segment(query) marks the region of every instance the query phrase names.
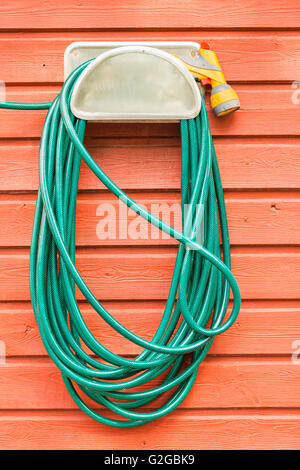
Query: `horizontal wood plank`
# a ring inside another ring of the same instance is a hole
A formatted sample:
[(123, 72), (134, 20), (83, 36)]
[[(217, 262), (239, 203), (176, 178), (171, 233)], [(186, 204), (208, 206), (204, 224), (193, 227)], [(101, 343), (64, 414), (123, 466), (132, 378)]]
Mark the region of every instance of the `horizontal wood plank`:
[(298, 449), (300, 437), (300, 418), (297, 410), (248, 411), (235, 410), (225, 411), (198, 410), (185, 413), (179, 410), (170, 415), (140, 428), (118, 429), (106, 426), (93, 421), (82, 413), (74, 411), (66, 412), (2, 412), (0, 416), (1, 429), (0, 434), (1, 449), (127, 449), (148, 449), (152, 450), (169, 449)]
[[(265, 245), (286, 244), (300, 244), (300, 194), (291, 192), (279, 194), (275, 193), (235, 193), (226, 193), (226, 202), (231, 244), (236, 245), (261, 244)], [(177, 241), (150, 226), (145, 220), (142, 223), (144, 233), (137, 240), (134, 234), (138, 235), (132, 224), (139, 220), (137, 216), (120, 201), (105, 192), (100, 194), (80, 194), (78, 199), (77, 214), (77, 242), (78, 246), (143, 245), (176, 245)], [(30, 246), (33, 219), (35, 207), (35, 195), (0, 195), (0, 218), (7, 222), (0, 227), (0, 246)], [(180, 194), (176, 193), (149, 193), (147, 194), (130, 194), (134, 199), (148, 209), (179, 230), (182, 230), (181, 219)]]
[[(293, 364), (290, 359), (266, 359), (260, 358), (253, 360), (237, 358), (207, 358), (200, 366), (196, 380), (190, 393), (180, 407), (186, 408), (277, 408), (300, 407), (300, 399), (297, 384), (299, 383), (300, 373), (299, 364)], [(1, 377), (0, 400), (0, 409), (75, 409), (76, 405), (68, 394), (59, 371), (49, 359), (21, 360), (12, 359), (0, 365)], [(159, 385), (161, 381), (159, 378), (151, 382), (151, 386)], [(158, 402), (162, 404), (165, 400), (161, 397)], [(146, 406), (157, 407), (158, 403)], [(97, 409), (100, 405), (93, 404)], [(143, 390), (148, 387), (138, 387)]]
[(104, 3), (93, 0), (88, 3), (75, 3), (70, 0), (63, 0), (59, 4), (54, 0), (50, 0), (45, 3), (32, 0), (23, 4), (16, 0), (14, 0), (0, 6), (1, 23), (0, 28), (5, 29), (59, 29), (73, 29), (136, 28), (166, 29), (171, 28), (200, 28), (204, 29), (229, 28), (295, 28), (299, 26), (297, 19), (300, 14), (299, 6), (296, 0), (288, 3), (284, 0), (274, 0), (271, 5), (267, 0), (259, 1), (244, 0), (242, 4), (233, 4), (228, 0), (214, 0), (207, 5), (203, 6), (196, 0), (189, 0), (188, 3), (181, 0), (165, 0), (161, 5), (153, 0), (119, 2), (108, 0)]
[(98, 32), (28, 33), (2, 33), (0, 43), (0, 52), (1, 80), (7, 83), (63, 83), (63, 55), (67, 46), (74, 41), (107, 41), (172, 40), (177, 41), (191, 40), (199, 42), (206, 42), (217, 54), (227, 80), (253, 82), (257, 81), (290, 82), (296, 80), (300, 73), (299, 48), (299, 42), (300, 32), (245, 32), (236, 31), (226, 32), (181, 31), (167, 32), (161, 31), (157, 32), (153, 31), (149, 32), (124, 30), (106, 31), (102, 30)]
[[(288, 188), (300, 188), (300, 181), (298, 176), (300, 169), (299, 155), (300, 147), (298, 138), (246, 138), (234, 138), (229, 140), (225, 138), (217, 138), (215, 143), (224, 189), (244, 189), (259, 188), (263, 189)], [(87, 139), (86, 145), (94, 159), (109, 176), (123, 189), (147, 190), (158, 189), (178, 190), (180, 186), (180, 155), (179, 140), (175, 138), (154, 139), (140, 138), (107, 139)], [(35, 141), (1, 141), (0, 146), (0, 185), (1, 191), (28, 191), (37, 190), (39, 177), (38, 162), (39, 143)], [(104, 188), (102, 184), (83, 162), (81, 170), (79, 186), (81, 190), (92, 190)], [(143, 178), (138, 177), (143, 174)]]
[[(175, 260), (176, 252), (176, 247), (146, 248), (129, 248), (98, 248), (95, 252), (88, 250), (79, 250), (77, 256), (77, 266), (83, 278), (96, 297), (103, 300), (118, 299), (128, 300), (155, 299), (166, 299), (169, 289), (172, 271)], [(232, 249), (232, 269), (238, 281), (243, 299), (299, 299), (300, 268), (300, 252), (298, 247), (280, 248), (255, 247), (247, 249), (247, 247)], [(29, 257), (28, 250), (7, 249), (0, 252), (0, 300), (29, 300)], [(82, 298), (81, 292), (78, 298)]]
[[(277, 90), (270, 86), (248, 87), (236, 85), (235, 88), (241, 101), (241, 109), (237, 112), (223, 118), (217, 118), (211, 108), (208, 95), (206, 100), (211, 129), (214, 136), (256, 136), (285, 135), (289, 136), (298, 135), (300, 123), (299, 108), (292, 100), (295, 90), (288, 85)], [(137, 135), (143, 137), (179, 137), (179, 124), (163, 124), (159, 126), (155, 124), (140, 124), (124, 123), (116, 125), (115, 123), (88, 123), (86, 135), (92, 137), (131, 137)], [(45, 117), (47, 111), (28, 111), (0, 109), (0, 138), (40, 138)], [(6, 99), (12, 101), (29, 101), (36, 102), (53, 100), (55, 92), (45, 91), (32, 94), (27, 91), (24, 96), (18, 88), (12, 93), (8, 93)]]
[[(214, 341), (208, 354), (227, 355), (292, 355), (294, 341), (300, 337), (300, 326), (299, 322), (300, 306), (299, 301), (243, 301), (239, 317), (232, 327)], [(1, 330), (0, 339), (4, 344), (6, 356), (42, 356), (46, 353), (41, 341), (39, 332), (30, 302), (0, 303), (0, 316)], [(104, 306), (119, 322), (140, 336), (150, 340), (153, 336), (158, 325), (164, 309), (164, 302), (159, 301), (115, 302), (104, 301)], [(80, 308), (84, 319), (92, 332), (104, 346), (118, 354), (134, 355), (140, 353), (140, 348), (122, 337), (108, 326), (91, 308), (84, 303), (80, 303)]]

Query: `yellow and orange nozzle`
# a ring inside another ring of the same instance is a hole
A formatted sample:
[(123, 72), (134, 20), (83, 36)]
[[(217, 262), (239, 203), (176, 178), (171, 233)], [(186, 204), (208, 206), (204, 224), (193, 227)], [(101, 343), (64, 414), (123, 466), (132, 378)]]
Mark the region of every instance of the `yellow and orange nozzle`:
[(210, 99), (212, 108), (217, 117), (226, 115), (235, 111), (240, 108), (240, 101), (235, 91), (226, 81), (215, 52), (211, 50), (206, 45), (199, 49), (198, 54), (192, 59), (188, 58), (178, 57), (185, 65), (188, 69), (204, 86), (211, 85), (211, 94)]

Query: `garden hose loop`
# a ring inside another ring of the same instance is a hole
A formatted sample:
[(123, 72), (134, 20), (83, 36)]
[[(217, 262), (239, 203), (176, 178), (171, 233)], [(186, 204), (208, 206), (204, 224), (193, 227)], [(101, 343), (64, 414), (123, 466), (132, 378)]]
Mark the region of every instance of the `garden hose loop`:
[[(187, 217), (182, 217), (182, 232), (164, 222), (136, 202), (116, 185), (95, 161), (83, 145), (86, 122), (75, 117), (70, 110), (70, 101), (76, 81), (90, 61), (79, 66), (68, 78), (60, 93), (53, 102), (39, 103), (0, 103), (0, 107), (16, 109), (48, 109), (41, 138), (39, 162), (40, 180), (33, 227), (30, 257), (30, 287), (33, 308), (44, 346), (54, 363), (59, 367), (65, 384), (74, 401), (85, 413), (99, 422), (118, 427), (130, 427), (144, 424), (168, 413), (180, 405), (189, 392), (196, 378), (198, 369), (209, 349), (215, 336), (227, 330), (234, 322), (239, 312), (241, 300), (238, 285), (231, 271), (229, 238), (224, 199), (219, 170), (204, 103), (202, 101), (201, 114), (194, 119), (181, 121), (181, 199), (182, 215), (188, 205)], [(75, 262), (75, 236), (77, 192), (81, 160), (83, 160), (109, 191), (139, 215), (178, 241), (179, 245), (167, 300), (158, 328), (150, 342), (126, 328), (109, 313), (91, 291), (77, 269)], [(114, 330), (144, 350), (135, 358), (131, 359), (114, 353), (102, 345), (89, 329), (82, 315), (75, 294), (76, 285), (93, 309)], [(166, 397), (164, 404), (146, 406), (161, 395), (172, 390)], [(98, 406), (91, 406), (91, 401), (113, 412), (116, 417), (107, 416)], [(231, 313), (226, 317), (231, 289), (233, 301)], [(93, 354), (86, 353), (87, 347)]]

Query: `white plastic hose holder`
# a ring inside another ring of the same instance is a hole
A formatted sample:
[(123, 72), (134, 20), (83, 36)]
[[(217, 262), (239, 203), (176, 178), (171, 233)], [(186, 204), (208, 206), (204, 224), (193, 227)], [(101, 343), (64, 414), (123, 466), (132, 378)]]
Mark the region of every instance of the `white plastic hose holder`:
[(65, 55), (65, 73), (66, 77), (80, 64), (90, 59), (95, 55), (95, 59), (82, 72), (75, 85), (71, 100), (71, 109), (73, 114), (80, 119), (91, 121), (176, 121), (193, 118), (199, 114), (201, 106), (200, 90), (192, 75), (187, 69), (182, 62), (172, 55), (182, 51), (191, 53), (200, 46), (195, 43), (186, 42), (178, 43), (171, 42), (135, 43), (102, 43), (73, 43), (67, 49)]

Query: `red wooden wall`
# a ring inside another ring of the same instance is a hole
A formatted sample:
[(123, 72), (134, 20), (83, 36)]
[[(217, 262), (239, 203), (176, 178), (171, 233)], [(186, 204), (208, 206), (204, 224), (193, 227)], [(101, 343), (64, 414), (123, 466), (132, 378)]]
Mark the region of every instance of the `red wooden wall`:
[[(143, 428), (124, 430), (111, 429), (93, 421), (77, 409), (65, 390), (59, 373), (46, 356), (31, 309), (28, 285), (28, 261), (31, 227), (38, 180), (38, 147), (45, 111), (22, 112), (0, 110), (0, 339), (6, 343), (6, 362), (0, 366), (0, 449), (130, 448), (134, 449), (205, 448), (300, 448), (300, 365), (291, 360), (295, 340), (300, 340), (300, 145), (300, 105), (294, 104), (292, 82), (300, 78), (300, 6), (298, 0), (211, 0), (119, 1), (115, 0), (78, 2), (67, 0), (11, 0), (0, 4), (0, 79), (6, 83), (7, 100), (41, 101), (54, 98), (61, 86), (63, 78), (63, 52), (67, 45), (76, 40), (126, 40), (149, 39), (206, 41), (217, 53), (226, 75), (240, 96), (242, 107), (236, 114), (218, 120), (209, 112), (226, 195), (232, 247), (233, 269), (240, 284), (243, 300), (240, 317), (232, 329), (216, 340), (209, 356), (200, 370), (197, 382), (188, 398), (176, 412)], [(80, 181), (78, 242), (78, 263), (90, 286), (120, 320), (149, 339), (163, 309), (176, 249), (175, 243), (140, 242), (102, 243), (96, 236), (96, 206), (104, 199), (113, 199), (84, 167)], [(117, 125), (88, 126), (86, 145), (112, 178), (141, 202), (177, 200), (179, 196), (179, 130), (177, 125)], [(118, 353), (136, 354), (137, 348), (114, 337), (111, 331), (96, 320), (83, 302), (89, 323), (108, 346)], [(146, 264), (141, 277), (140, 263)]]

